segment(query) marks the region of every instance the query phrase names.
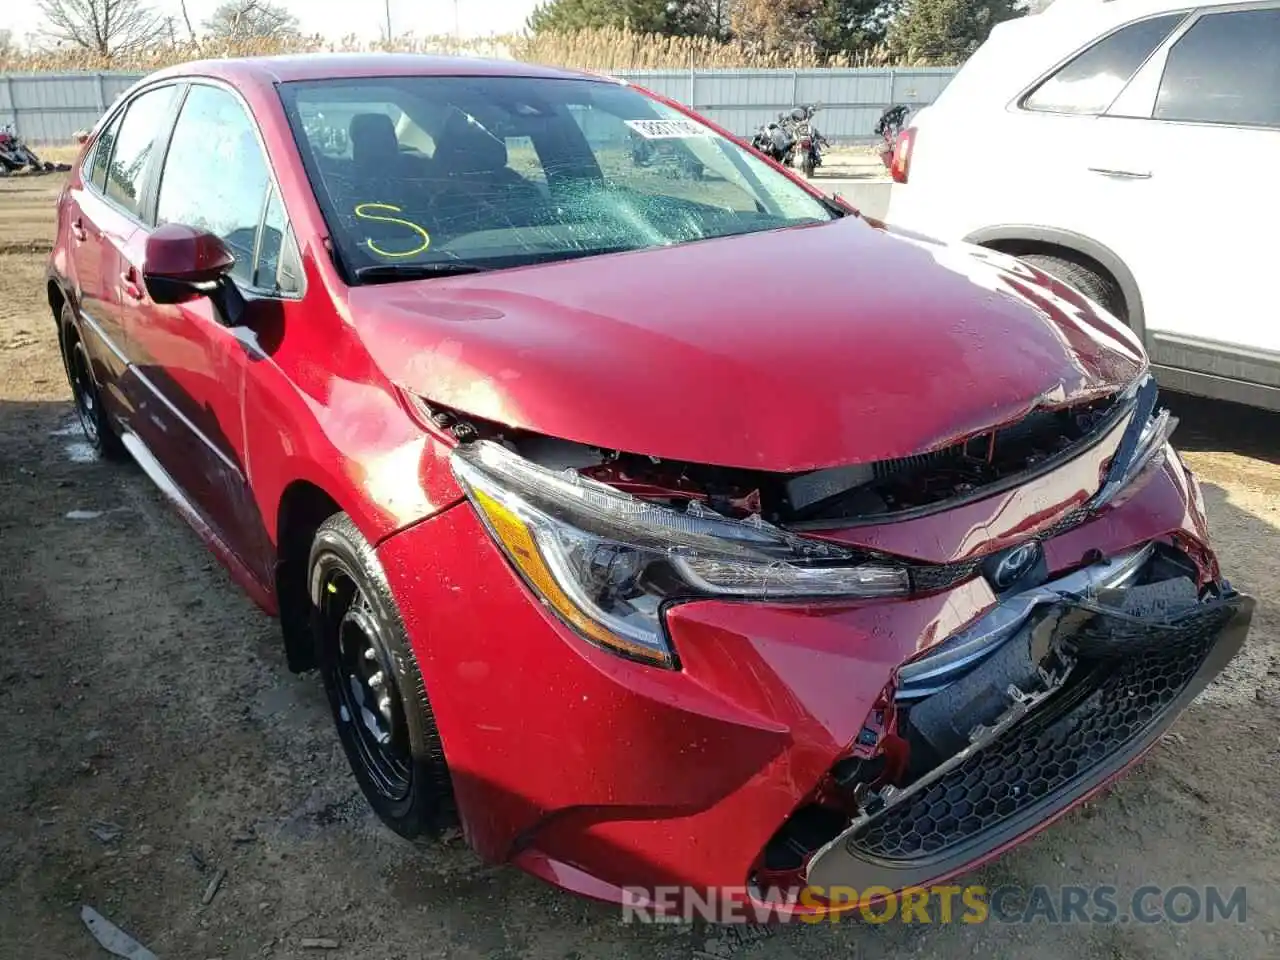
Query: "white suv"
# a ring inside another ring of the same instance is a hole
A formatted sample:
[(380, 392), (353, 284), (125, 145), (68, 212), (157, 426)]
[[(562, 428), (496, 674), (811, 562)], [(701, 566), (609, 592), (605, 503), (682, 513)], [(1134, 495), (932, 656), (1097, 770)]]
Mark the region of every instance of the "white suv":
[(945, 239), (963, 239), (1022, 257), (1101, 302), (1142, 337), (1163, 386), (1280, 410), (1280, 292), (1263, 281), (1280, 275), (1280, 2), (1176, 4), (1168, 0), (1058, 0), (1046, 12), (1001, 24), (930, 108), (921, 111), (898, 145), (888, 221), (896, 226)]

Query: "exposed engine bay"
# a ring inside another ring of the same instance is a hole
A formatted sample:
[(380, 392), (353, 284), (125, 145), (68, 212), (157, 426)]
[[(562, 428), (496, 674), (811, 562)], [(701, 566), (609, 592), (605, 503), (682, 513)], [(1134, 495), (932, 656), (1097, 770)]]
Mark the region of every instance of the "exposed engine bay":
[(1084, 404), (1058, 409), (1038, 408), (1017, 422), (984, 432), (936, 450), (899, 459), (844, 466), (791, 475), (777, 474), (670, 461), (513, 431), (434, 407), (428, 413), (439, 428), (450, 430), (459, 440), (497, 439), (539, 465), (558, 470), (571, 470), (642, 499), (681, 508), (695, 502), (726, 517), (739, 519), (755, 515), (775, 525), (875, 522), (970, 496), (991, 493), (1005, 485), (1020, 482), (1031, 472), (1052, 467), (1072, 457), (1093, 438), (1099, 437), (1125, 413), (1129, 405), (1112, 396)]

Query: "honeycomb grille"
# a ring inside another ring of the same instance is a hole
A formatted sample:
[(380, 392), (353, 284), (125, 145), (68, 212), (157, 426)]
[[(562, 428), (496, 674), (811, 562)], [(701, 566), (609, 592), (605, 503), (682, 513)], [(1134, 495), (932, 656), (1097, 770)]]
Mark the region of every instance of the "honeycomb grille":
[(1184, 626), (1158, 630), (1165, 647), (1092, 670), (1091, 674), (917, 794), (887, 811), (848, 840), (850, 853), (890, 860), (908, 860), (932, 856), (994, 828), (1066, 786), (1143, 733), (1169, 707), (1195, 675), (1232, 612), (1224, 605), (1211, 617), (1195, 616)]

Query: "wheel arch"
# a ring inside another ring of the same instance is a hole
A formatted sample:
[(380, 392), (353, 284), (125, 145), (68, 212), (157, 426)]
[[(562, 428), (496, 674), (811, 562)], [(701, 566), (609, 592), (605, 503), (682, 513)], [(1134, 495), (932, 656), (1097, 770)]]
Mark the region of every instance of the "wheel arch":
[(310, 631), (310, 602), (307, 586), (307, 567), (310, 551), (316, 532), (324, 521), (343, 510), (337, 499), (321, 486), (307, 479), (295, 479), (286, 485), (279, 499), (276, 514), (277, 555), (275, 569), (275, 588), (287, 663), (292, 672), (303, 672), (318, 666)]
[(53, 320), (57, 329), (59, 346), (63, 352), (65, 364), (65, 353), (67, 329), (62, 316), (64, 307), (71, 302), (57, 278), (51, 276), (47, 282), (46, 293)]
[(1101, 269), (1115, 282), (1124, 300), (1126, 312), (1125, 320), (1140, 340), (1145, 342), (1145, 316), (1141, 293), (1135, 277), (1123, 260), (1108, 247), (1089, 237), (1072, 231), (1043, 226), (1014, 224), (990, 227), (975, 231), (965, 238), (967, 242), (1015, 256), (1036, 253), (1063, 257), (1093, 269)]
[(57, 279), (50, 277), (47, 282), (47, 298), (54, 319), (60, 322), (62, 309), (69, 299), (64, 292), (61, 285)]

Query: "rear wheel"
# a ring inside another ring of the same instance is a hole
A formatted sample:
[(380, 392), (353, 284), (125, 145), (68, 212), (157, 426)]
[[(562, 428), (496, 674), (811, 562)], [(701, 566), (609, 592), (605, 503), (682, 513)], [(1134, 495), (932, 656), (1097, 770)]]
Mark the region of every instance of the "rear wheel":
[(92, 364), (87, 351), (75, 327), (70, 306), (66, 305), (62, 310), (61, 320), (64, 362), (72, 392), (75, 409), (85, 438), (98, 454), (106, 460), (126, 460), (127, 453), (106, 411), (99, 388), (93, 375)]
[(1019, 257), (1025, 262), (1039, 269), (1060, 281), (1078, 290), (1126, 323), (1128, 319), (1123, 296), (1117, 284), (1110, 277), (1079, 263), (1056, 256), (1040, 254), (1030, 254)]
[(408, 838), (432, 833), (454, 821), (449, 773), (422, 678), (398, 610), (374, 551), (345, 513), (326, 519), (315, 535), (309, 561), (309, 585), (312, 608), (312, 632), (317, 645), (317, 658), (338, 733), (356, 779), (372, 808), (389, 828)]

